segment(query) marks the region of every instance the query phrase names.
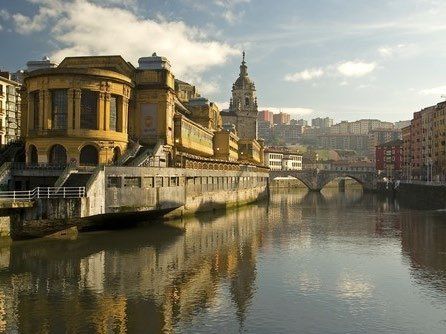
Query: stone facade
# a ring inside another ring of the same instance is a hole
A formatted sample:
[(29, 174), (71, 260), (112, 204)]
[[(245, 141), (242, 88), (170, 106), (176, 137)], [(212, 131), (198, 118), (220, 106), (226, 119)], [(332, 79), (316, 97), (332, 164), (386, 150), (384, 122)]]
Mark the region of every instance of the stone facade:
[(14, 81), (11, 74), (7, 72), (0, 72), (0, 147), (10, 142), (18, 140), (20, 137), (20, 96), (19, 92), (20, 86), (19, 82)]
[(134, 68), (120, 57), (76, 57), (66, 58), (57, 68), (39, 69), (28, 73), (25, 77), (22, 99), (22, 131), (26, 142), (27, 162), (32, 164), (39, 163), (57, 163), (78, 162), (88, 164), (106, 163), (111, 161), (126, 149), (128, 141), (128, 108), (131, 90), (135, 86), (131, 79)]
[[(126, 149), (131, 150), (135, 142), (144, 147), (144, 156), (137, 158), (138, 165), (145, 165), (146, 161), (158, 161), (160, 166), (184, 166), (184, 155), (193, 156), (194, 161), (198, 159), (234, 160), (238, 152), (214, 155), (214, 145), (223, 150), (233, 150), (239, 144), (232, 141), (238, 137), (235, 133), (229, 136), (219, 136), (218, 140), (214, 140), (214, 134), (222, 130), (222, 117), (216, 104), (199, 95), (195, 87), (185, 82), (175, 79), (168, 59), (155, 55), (140, 58), (138, 69), (119, 56), (68, 57), (57, 66), (32, 67), (25, 73), (22, 97), (22, 111), (23, 135), (25, 139), (27, 160), (28, 164), (65, 164), (70, 162), (88, 165), (106, 164), (118, 161)], [(252, 105), (248, 119), (256, 116), (257, 110), (254, 92), (254, 85), (248, 100), (243, 101), (244, 105)], [(249, 127), (244, 120), (239, 125), (250, 130), (246, 134), (251, 140), (255, 140), (256, 130), (255, 120)], [(260, 164), (261, 158), (250, 160)], [(246, 74), (246, 66), (242, 65), (242, 72)], [(260, 151), (252, 156), (261, 157)], [(257, 141), (253, 147), (260, 146)], [(234, 92), (237, 97), (241, 92)], [(250, 80), (246, 79), (241, 86)], [(224, 137), (228, 143), (222, 142)]]

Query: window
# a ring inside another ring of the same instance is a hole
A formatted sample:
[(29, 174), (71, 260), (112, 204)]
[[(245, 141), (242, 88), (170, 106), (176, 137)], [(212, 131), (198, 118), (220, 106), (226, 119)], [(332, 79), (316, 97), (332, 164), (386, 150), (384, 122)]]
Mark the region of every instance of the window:
[(121, 177), (108, 177), (107, 182), (107, 187), (110, 188), (121, 188), (122, 181)]
[(117, 97), (114, 95), (112, 95), (110, 99), (110, 112), (109, 127), (111, 131), (117, 131), (118, 127), (118, 121), (117, 102)]
[(82, 148), (82, 149), (81, 148), (79, 161), (81, 165), (98, 165), (99, 160), (97, 148), (91, 145), (87, 145)]
[(67, 129), (67, 90), (61, 89), (51, 91), (52, 113), (52, 129)]
[(37, 91), (32, 93), (32, 99), (34, 108), (33, 119), (33, 125), (34, 129), (38, 129), (39, 128), (39, 124), (40, 106), (40, 95), (39, 91)]
[(136, 187), (140, 188), (141, 186), (141, 178), (139, 177), (124, 177), (124, 187)]
[(51, 147), (49, 154), (49, 158), (48, 160), (50, 164), (65, 164), (67, 161), (67, 154), (65, 148), (61, 145), (57, 144)]
[(29, 162), (32, 164), (37, 164), (38, 162), (38, 155), (36, 147), (34, 145), (30, 145), (29, 148)]
[(156, 177), (155, 180), (155, 187), (157, 187), (158, 188), (163, 186), (163, 178), (161, 177)]
[(86, 90), (82, 90), (81, 95), (81, 129), (98, 129), (97, 119), (97, 115), (98, 93), (93, 91)]
[(144, 177), (143, 182), (144, 180), (144, 188), (153, 188), (154, 186), (154, 177)]

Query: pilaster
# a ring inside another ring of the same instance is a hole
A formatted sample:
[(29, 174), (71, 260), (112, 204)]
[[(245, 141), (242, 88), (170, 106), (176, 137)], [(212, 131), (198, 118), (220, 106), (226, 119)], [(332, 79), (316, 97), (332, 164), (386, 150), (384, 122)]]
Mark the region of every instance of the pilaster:
[(48, 90), (44, 90), (43, 93), (44, 97), (43, 116), (43, 128), (44, 130), (51, 129), (51, 100), (50, 91)]
[(79, 89), (74, 89), (74, 129), (80, 130), (81, 126), (81, 90)]
[(104, 126), (105, 124), (104, 130), (109, 131), (110, 129), (110, 104), (111, 94), (109, 93), (105, 93), (104, 108)]
[(67, 104), (67, 129), (73, 129), (74, 125), (74, 90), (72, 89), (68, 89), (67, 96), (68, 103)]
[(105, 93), (101, 92), (100, 91), (98, 95), (97, 114), (97, 123), (99, 131), (104, 129), (104, 121), (105, 97)]
[(120, 109), (120, 113), (119, 117), (120, 127), (121, 132), (126, 133), (127, 133), (128, 120), (129, 114), (129, 99), (126, 97), (122, 97), (122, 107), (118, 109)]

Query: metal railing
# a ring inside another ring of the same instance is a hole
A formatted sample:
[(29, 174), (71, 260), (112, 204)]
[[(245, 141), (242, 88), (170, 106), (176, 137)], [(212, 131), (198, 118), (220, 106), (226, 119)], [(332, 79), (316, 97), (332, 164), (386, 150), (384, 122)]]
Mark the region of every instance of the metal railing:
[(80, 198), (85, 197), (86, 194), (85, 187), (64, 187), (60, 188), (54, 187), (37, 187), (32, 190), (16, 191), (0, 191), (0, 201), (31, 201), (37, 199), (64, 198), (69, 199)]
[(19, 162), (15, 162), (11, 164), (11, 168), (14, 170), (59, 170), (63, 171), (67, 166), (67, 164), (65, 163), (32, 163), (28, 164)]

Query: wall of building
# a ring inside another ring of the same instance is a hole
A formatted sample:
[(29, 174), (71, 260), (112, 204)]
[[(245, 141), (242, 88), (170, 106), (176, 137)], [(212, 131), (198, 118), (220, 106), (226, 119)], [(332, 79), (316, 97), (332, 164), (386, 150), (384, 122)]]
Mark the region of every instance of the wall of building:
[[(66, 68), (52, 69), (50, 73), (45, 70), (33, 72), (25, 79), (24, 104), (25, 112), (23, 112), (22, 122), (26, 141), (27, 161), (35, 163), (37, 161), (31, 161), (31, 151), (36, 148), (38, 163), (48, 163), (51, 147), (56, 144), (60, 145), (66, 150), (67, 161), (80, 161), (80, 152), (85, 145), (92, 145), (97, 151), (99, 163), (106, 163), (112, 161), (116, 147), (121, 152), (125, 151), (128, 141), (127, 129), (128, 115), (128, 101), (130, 97), (131, 80), (123, 75), (108, 70), (88, 69), (77, 69), (73, 72)], [(93, 92), (97, 95), (97, 116), (95, 128), (86, 128), (82, 126), (82, 114), (81, 105), (82, 93)], [(60, 90), (65, 91), (67, 104), (64, 119), (64, 124), (55, 125), (52, 103), (53, 91)], [(110, 121), (110, 97), (116, 98), (117, 108), (117, 129), (112, 131)]]

